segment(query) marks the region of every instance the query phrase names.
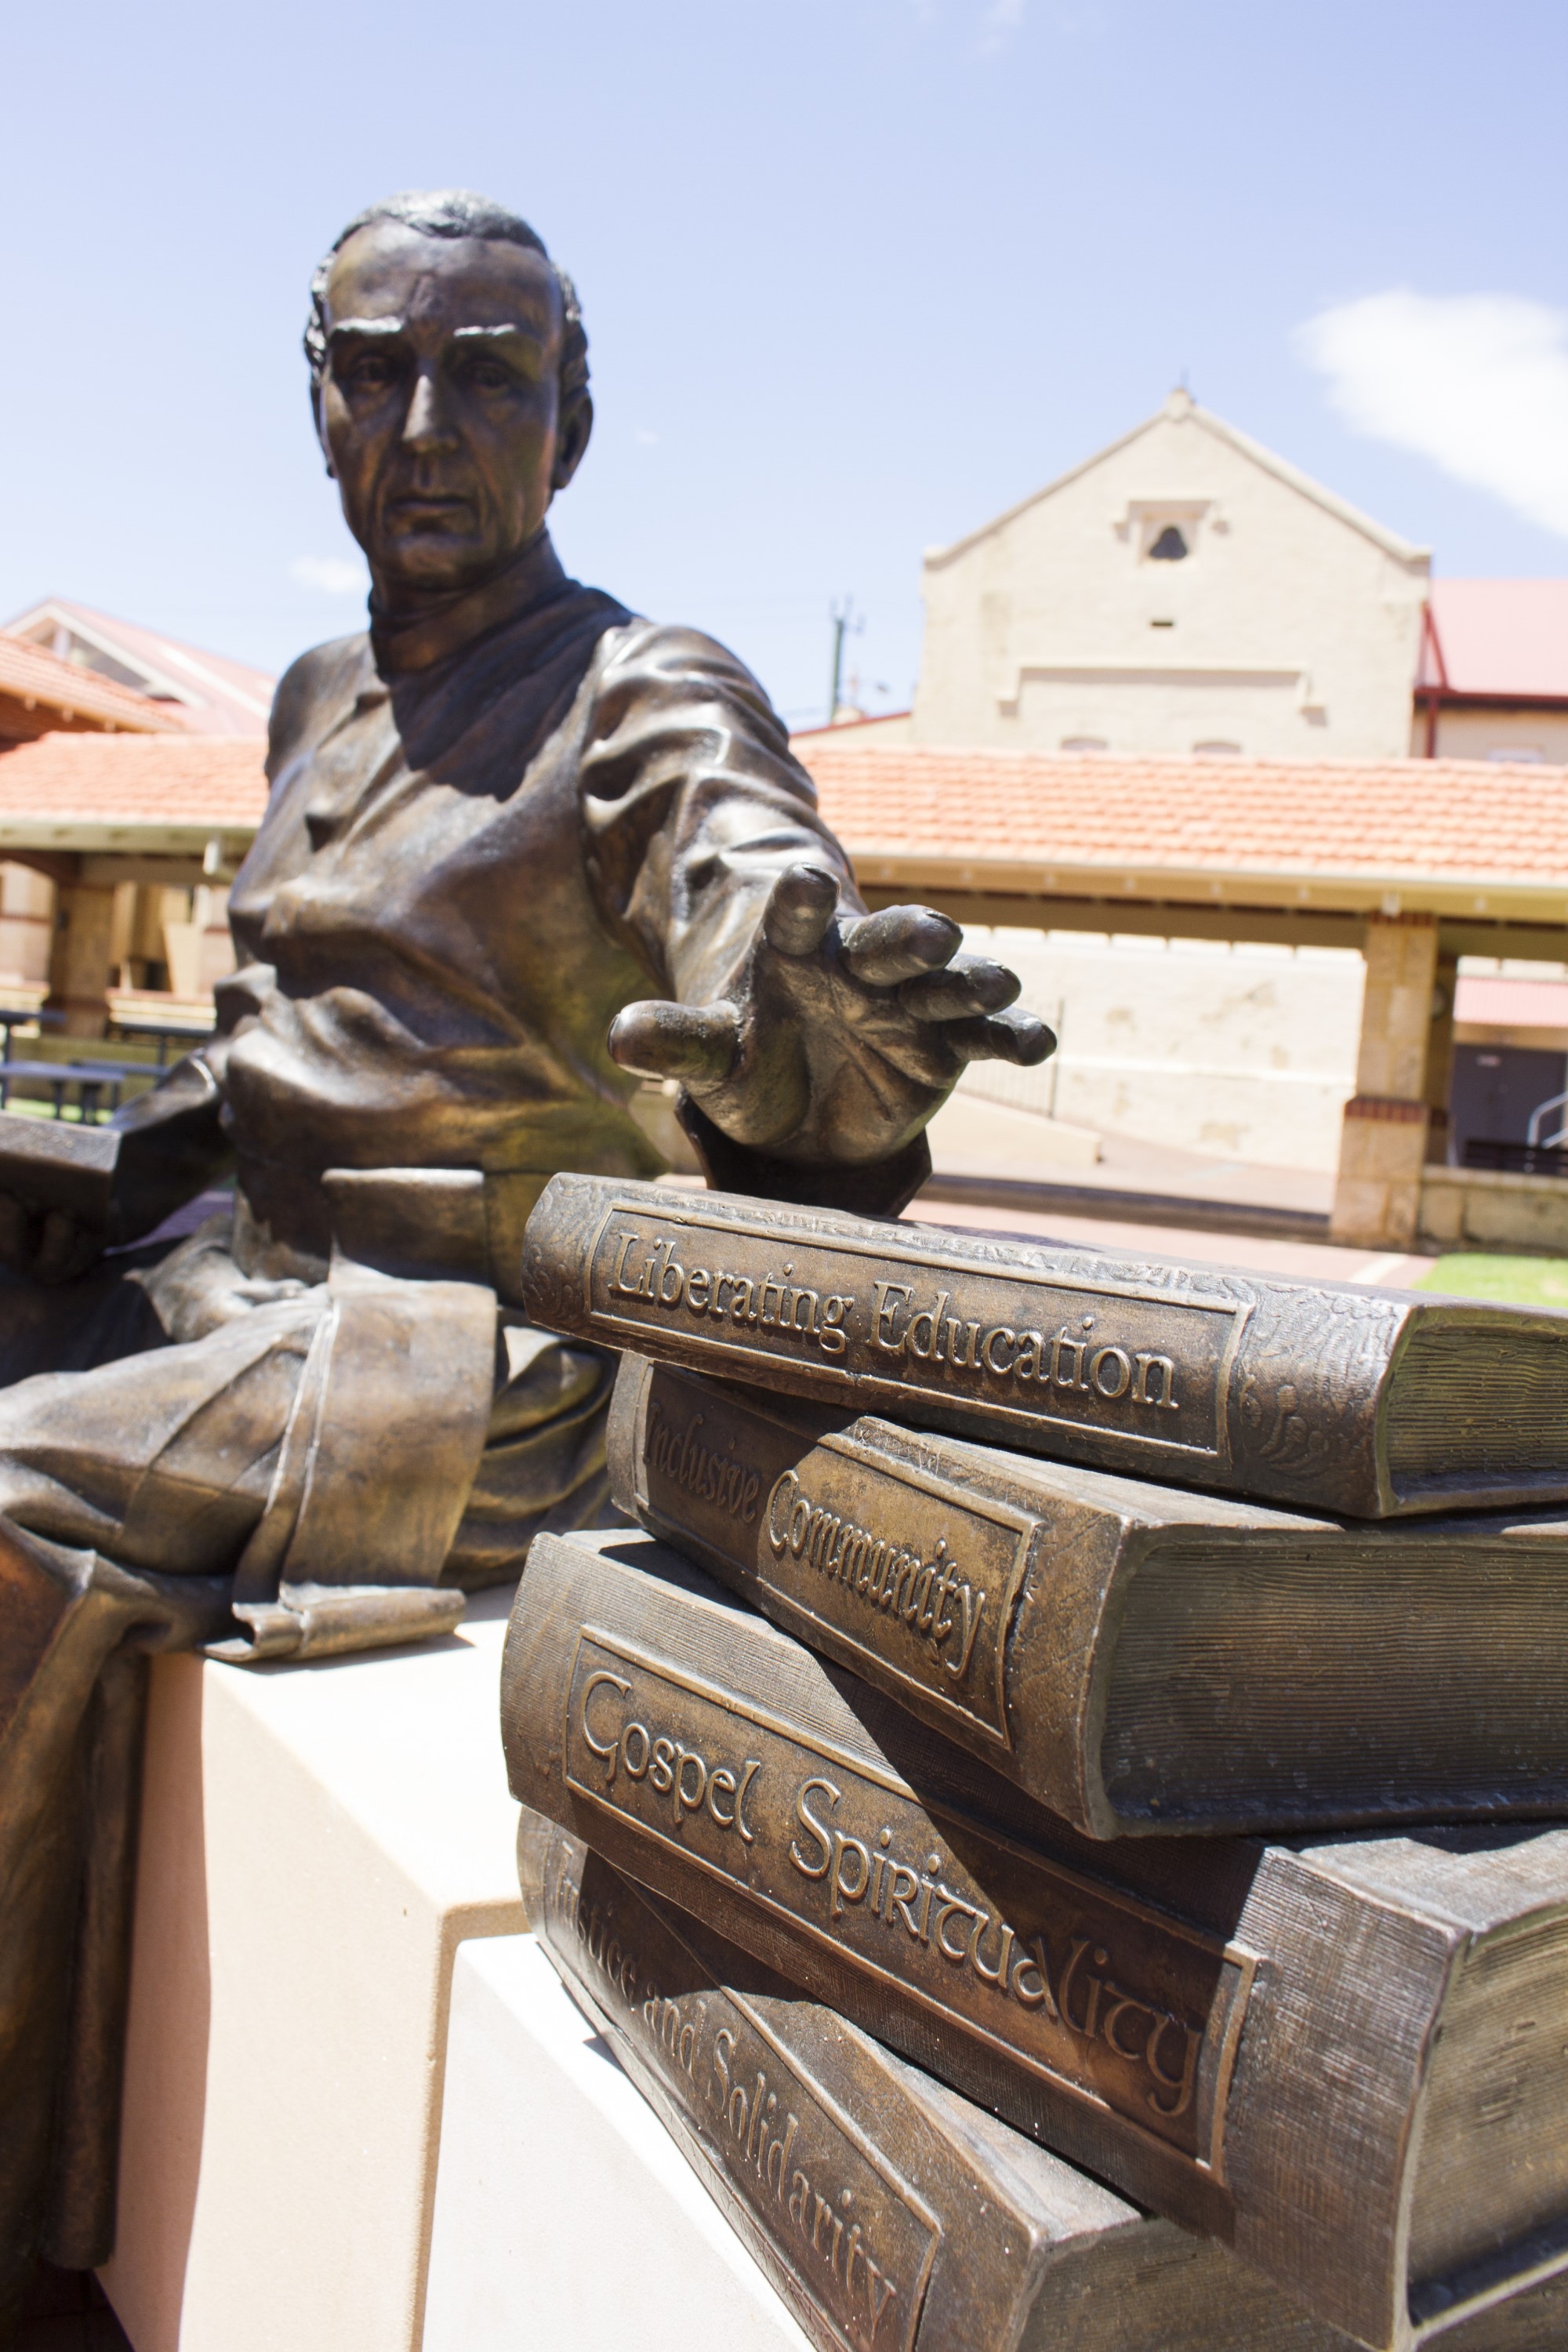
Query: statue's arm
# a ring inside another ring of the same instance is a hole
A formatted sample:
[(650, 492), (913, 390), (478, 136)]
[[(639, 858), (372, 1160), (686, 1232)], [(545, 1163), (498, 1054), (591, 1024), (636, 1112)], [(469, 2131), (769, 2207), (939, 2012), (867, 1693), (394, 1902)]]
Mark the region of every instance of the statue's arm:
[(742, 962), (756, 936), (769, 893), (782, 872), (795, 863), (811, 862), (835, 874), (847, 912), (864, 913), (848, 859), (817, 811), (815, 786), (790, 752), (786, 732), (757, 682), (726, 649), (695, 631), (637, 623), (616, 633), (615, 648), (599, 681), (580, 779), (590, 872), (602, 905), (657, 983), (679, 1002), (693, 1004), (716, 999)]
[(893, 908), (868, 918), (846, 855), (817, 812), (815, 793), (763, 691), (731, 656), (697, 634), (643, 625), (623, 632), (603, 672), (582, 773), (589, 866), (607, 917), (628, 936), (658, 995), (627, 1008), (612, 1030), (611, 1049), (626, 1066), (682, 1083), (685, 1121), (715, 1180), (730, 1187), (886, 1211), (902, 1203), (930, 1171), (922, 1129), (969, 1060), (986, 1054), (1030, 1063), (1050, 1051), (1050, 1034), (1028, 1016), (1005, 1014), (1019, 986), (1005, 967), (961, 955), (959, 926), (928, 908)]

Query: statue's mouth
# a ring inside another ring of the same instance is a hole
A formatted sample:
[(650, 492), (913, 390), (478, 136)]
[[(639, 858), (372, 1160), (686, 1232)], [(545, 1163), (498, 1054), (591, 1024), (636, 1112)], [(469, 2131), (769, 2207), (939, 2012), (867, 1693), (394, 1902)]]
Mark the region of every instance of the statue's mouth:
[(395, 499), (389, 503), (389, 519), (398, 524), (417, 529), (440, 529), (472, 520), (472, 501), (465, 496), (414, 494)]

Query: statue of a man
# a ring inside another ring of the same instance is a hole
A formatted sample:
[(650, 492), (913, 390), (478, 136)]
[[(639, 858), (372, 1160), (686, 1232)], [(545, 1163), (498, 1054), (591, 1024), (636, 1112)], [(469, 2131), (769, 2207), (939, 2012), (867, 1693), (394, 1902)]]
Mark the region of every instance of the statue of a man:
[[(110, 1223), (89, 1232), (0, 1196), (0, 1868), (12, 1888), (0, 1982), (0, 2100), (12, 2126), (0, 2167), (0, 2271), (17, 2276), (37, 2244), (72, 2265), (103, 2259), (112, 2230), (113, 2012), (124, 1991), (124, 1818), (133, 1783), (139, 1654), (203, 1643), (233, 1658), (297, 1654), (415, 1637), (455, 1622), (462, 1590), (515, 1574), (537, 1528), (581, 1524), (601, 1508), (609, 1360), (530, 1328), (516, 1306), (523, 1221), (556, 1170), (648, 1176), (662, 1165), (630, 1108), (641, 1075), (679, 1080), (684, 1120), (714, 1181), (742, 1191), (896, 1214), (930, 1169), (922, 1129), (970, 1057), (1038, 1061), (1051, 1043), (1001, 966), (957, 956), (957, 926), (918, 908), (868, 916), (765, 695), (731, 655), (699, 634), (647, 623), (563, 575), (545, 528), (548, 507), (582, 461), (592, 423), (585, 340), (574, 289), (525, 223), (483, 198), (453, 192), (394, 198), (351, 223), (317, 274), (306, 343), (320, 439), (373, 579), (370, 633), (315, 649), (286, 674), (271, 716), (268, 810), (230, 898), (238, 969), (220, 989), (217, 1035), (127, 1111)], [(127, 1250), (177, 1204), (233, 1170), (235, 1210), (169, 1252)]]

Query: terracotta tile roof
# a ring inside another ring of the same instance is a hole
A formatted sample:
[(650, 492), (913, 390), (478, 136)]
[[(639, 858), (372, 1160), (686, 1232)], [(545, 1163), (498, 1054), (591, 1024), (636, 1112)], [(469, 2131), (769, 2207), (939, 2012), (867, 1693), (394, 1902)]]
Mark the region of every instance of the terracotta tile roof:
[(1424, 643), (1418, 687), (1436, 685), (1460, 695), (1568, 700), (1568, 579), (1434, 580), (1430, 593), (1431, 636)]
[[(1225, 882), (1227, 896), (1294, 902), (1340, 887), (1343, 904), (1374, 904), (1393, 887), (1409, 908), (1488, 893), (1552, 900), (1552, 920), (1568, 911), (1568, 769), (1415, 760), (1370, 764), (1036, 755), (921, 748), (855, 750), (826, 744), (808, 751), (825, 814), (867, 880), (894, 879), (1019, 894), (1126, 889), (1197, 897)], [(217, 737), (55, 734), (0, 752), (0, 853), (29, 833), (53, 840), (124, 833), (247, 835), (258, 824), (268, 798), (259, 743)]]
[(263, 746), (255, 740), (210, 737), (142, 737), (55, 733), (0, 752), (0, 825), (14, 839), (16, 825), (45, 821), (50, 825), (186, 827), (214, 831), (253, 831), (265, 809), (268, 789), (262, 768)]
[(1038, 755), (919, 747), (855, 750), (820, 742), (805, 748), (826, 818), (862, 866), (873, 860), (952, 865), (955, 881), (984, 867), (991, 888), (1009, 871), (1101, 869), (1105, 874), (1161, 873), (1525, 884), (1536, 889), (1568, 887), (1568, 768), (1408, 760), (1374, 763)]
[(264, 736), (276, 680), (271, 675), (65, 598), (51, 596), (4, 625), (0, 638), (41, 624), (61, 622), (151, 680), (159, 692), (174, 695), (185, 724), (194, 732), (248, 737)]
[(184, 733), (186, 722), (178, 707), (155, 700), (58, 657), (47, 650), (0, 634), (0, 694), (35, 704), (45, 711), (94, 719), (105, 726), (145, 733)]

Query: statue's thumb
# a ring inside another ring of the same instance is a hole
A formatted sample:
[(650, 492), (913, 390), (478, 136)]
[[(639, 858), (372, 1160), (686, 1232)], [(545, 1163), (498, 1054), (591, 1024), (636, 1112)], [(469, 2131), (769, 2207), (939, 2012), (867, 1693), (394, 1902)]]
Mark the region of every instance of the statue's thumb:
[(617, 1015), (608, 1033), (609, 1052), (619, 1066), (644, 1077), (675, 1080), (696, 1087), (721, 1085), (732, 1070), (739, 1045), (740, 1024), (735, 1006), (726, 1002), (690, 1007), (658, 999), (633, 1003)]
[(763, 928), (768, 944), (785, 955), (800, 957), (815, 953), (827, 932), (838, 905), (839, 887), (837, 877), (825, 868), (801, 862), (785, 869), (773, 884), (764, 910)]

